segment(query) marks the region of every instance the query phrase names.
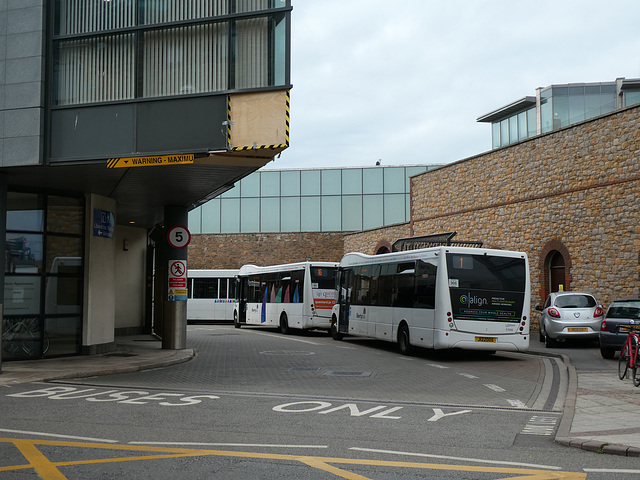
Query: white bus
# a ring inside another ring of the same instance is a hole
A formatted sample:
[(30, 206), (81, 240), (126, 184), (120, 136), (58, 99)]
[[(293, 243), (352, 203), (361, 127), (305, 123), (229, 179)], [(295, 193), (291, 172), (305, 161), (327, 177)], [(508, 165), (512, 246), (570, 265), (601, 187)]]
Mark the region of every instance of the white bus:
[(187, 275), (188, 294), (187, 305), (187, 321), (210, 322), (233, 322), (233, 310), (236, 297), (235, 293), (237, 269), (189, 269)]
[(241, 266), (238, 276), (238, 299), (234, 313), (234, 324), (238, 329), (243, 325), (256, 325), (278, 327), (282, 333), (287, 334), (292, 329), (323, 329), (329, 331), (332, 311), (336, 297), (335, 282), (338, 263), (329, 262), (302, 262), (290, 264), (264, 267), (249, 265)]
[(402, 354), (410, 354), (412, 346), (440, 349), (456, 348), (489, 351), (523, 351), (529, 347), (530, 280), (528, 260), (526, 253), (478, 248), (445, 246), (371, 256), (359, 253), (346, 254), (340, 263), (338, 275), (338, 297), (332, 316), (331, 335), (338, 341), (346, 334), (365, 336), (397, 343)]

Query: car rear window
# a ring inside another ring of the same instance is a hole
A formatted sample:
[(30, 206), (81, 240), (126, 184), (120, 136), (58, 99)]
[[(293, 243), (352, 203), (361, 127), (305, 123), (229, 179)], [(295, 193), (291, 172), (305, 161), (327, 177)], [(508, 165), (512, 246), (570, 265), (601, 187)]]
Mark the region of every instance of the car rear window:
[(606, 315), (607, 318), (640, 318), (640, 302), (626, 302), (624, 303), (613, 303), (609, 308)]
[(587, 295), (563, 295), (556, 298), (555, 306), (561, 308), (587, 308), (596, 306), (596, 301), (594, 297)]

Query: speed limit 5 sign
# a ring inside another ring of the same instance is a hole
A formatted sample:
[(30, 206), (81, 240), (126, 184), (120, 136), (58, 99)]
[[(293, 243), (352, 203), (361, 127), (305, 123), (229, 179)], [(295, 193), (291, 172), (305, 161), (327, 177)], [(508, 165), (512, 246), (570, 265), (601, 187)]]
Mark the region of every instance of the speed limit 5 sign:
[(167, 234), (167, 239), (170, 246), (177, 249), (185, 248), (190, 242), (191, 237), (188, 229), (184, 226), (176, 225), (169, 230)]

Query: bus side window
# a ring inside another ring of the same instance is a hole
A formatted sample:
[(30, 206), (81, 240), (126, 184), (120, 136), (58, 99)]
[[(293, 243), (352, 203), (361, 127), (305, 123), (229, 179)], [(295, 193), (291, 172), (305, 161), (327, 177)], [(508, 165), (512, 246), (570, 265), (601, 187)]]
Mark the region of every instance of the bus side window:
[(423, 308), (435, 308), (435, 293), (436, 283), (437, 267), (418, 259), (416, 271), (416, 287), (415, 306)]
[(378, 305), (383, 306), (392, 306), (393, 282), (393, 275), (396, 269), (396, 264), (382, 264), (378, 284)]
[(411, 262), (409, 263), (401, 263), (397, 264), (397, 268), (394, 277), (394, 291), (398, 294), (394, 300), (394, 306), (401, 307), (414, 307), (414, 298), (415, 262)]

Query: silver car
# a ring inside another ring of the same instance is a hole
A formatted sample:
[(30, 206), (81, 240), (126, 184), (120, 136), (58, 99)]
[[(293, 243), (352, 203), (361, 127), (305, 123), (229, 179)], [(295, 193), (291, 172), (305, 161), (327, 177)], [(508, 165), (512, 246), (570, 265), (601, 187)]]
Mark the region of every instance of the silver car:
[(544, 342), (547, 347), (557, 346), (558, 341), (563, 341), (569, 339), (598, 339), (600, 331), (600, 325), (603, 319), (603, 310), (593, 295), (583, 292), (554, 292), (548, 296), (543, 306), (537, 306), (536, 310), (540, 311), (539, 328), (540, 341)]

